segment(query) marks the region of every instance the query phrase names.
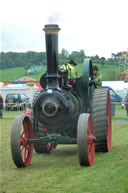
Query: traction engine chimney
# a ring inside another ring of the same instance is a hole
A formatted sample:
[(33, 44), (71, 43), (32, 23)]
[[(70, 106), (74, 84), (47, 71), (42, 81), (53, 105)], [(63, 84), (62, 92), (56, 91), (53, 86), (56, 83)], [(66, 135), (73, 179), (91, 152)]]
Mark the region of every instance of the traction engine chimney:
[(43, 29), (45, 33), (46, 47), (47, 63), (47, 76), (46, 74), (47, 82), (47, 86), (48, 90), (50, 88), (57, 88), (59, 87), (59, 83), (58, 66), (58, 33), (60, 29), (58, 26), (59, 25), (53, 24), (48, 24), (50, 25), (45, 25), (44, 29)]

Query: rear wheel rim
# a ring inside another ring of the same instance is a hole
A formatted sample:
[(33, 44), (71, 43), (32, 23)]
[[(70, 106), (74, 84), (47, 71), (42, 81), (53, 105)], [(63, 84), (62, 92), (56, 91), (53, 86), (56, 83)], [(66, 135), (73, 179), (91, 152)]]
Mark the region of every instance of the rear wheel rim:
[(87, 144), (88, 142), (88, 156), (90, 167), (92, 165), (94, 161), (95, 149), (95, 143), (93, 141), (94, 134), (94, 130), (93, 123), (91, 119), (91, 116), (89, 116), (88, 125), (88, 129), (87, 134), (88, 132), (87, 136), (88, 134)]
[[(52, 143), (48, 143), (47, 142), (46, 147), (48, 151), (48, 152), (52, 152), (53, 148), (53, 147)], [(45, 135), (48, 136), (48, 130), (49, 129), (45, 128)]]
[(110, 151), (111, 147), (111, 140), (112, 132), (112, 128), (111, 123), (112, 125), (111, 120), (111, 110), (110, 97), (111, 96), (107, 95), (107, 112), (108, 122), (107, 135), (107, 145), (108, 153)]

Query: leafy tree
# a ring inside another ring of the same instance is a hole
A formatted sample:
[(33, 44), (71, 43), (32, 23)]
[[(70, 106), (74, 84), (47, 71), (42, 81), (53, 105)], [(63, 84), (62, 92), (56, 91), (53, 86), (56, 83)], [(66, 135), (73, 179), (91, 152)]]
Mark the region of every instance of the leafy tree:
[(69, 54), (67, 50), (63, 48), (61, 51), (61, 56), (63, 59), (67, 59), (69, 56)]
[(83, 50), (79, 51), (81, 52), (73, 51), (69, 57), (69, 59), (73, 59), (76, 63), (82, 63), (84, 58), (85, 58), (85, 55)]
[(100, 62), (100, 57), (97, 55), (91, 57), (93, 63), (100, 63), (101, 61)]
[(80, 56), (82, 63), (84, 59), (86, 57), (85, 54), (84, 50), (80, 50)]
[(101, 65), (104, 66), (105, 61), (105, 57), (101, 57)]
[[(25, 67), (25, 69), (29, 69), (27, 68), (34, 65), (45, 65), (47, 64), (46, 53), (44, 52), (39, 52), (29, 51), (25, 53), (9, 52), (6, 53), (2, 52), (0, 54), (0, 69), (4, 69), (16, 67)], [(84, 58), (87, 57), (84, 52), (84, 50), (76, 51), (72, 51), (72, 52), (70, 55), (67, 50), (63, 48), (61, 51), (61, 52), (58, 57), (59, 59), (59, 64), (61, 65), (68, 62), (71, 59), (75, 60), (76, 63), (83, 63)], [(121, 55), (122, 55), (122, 52), (117, 52), (119, 53), (112, 53), (112, 58), (107, 59), (107, 60), (103, 57), (101, 57), (101, 58), (97, 55), (90, 57), (91, 58), (93, 63), (102, 63), (103, 66), (103, 63), (107, 63), (111, 65), (115, 65), (119, 64), (119, 60)]]
[(114, 60), (116, 57), (117, 56), (113, 53), (111, 54), (111, 58)]

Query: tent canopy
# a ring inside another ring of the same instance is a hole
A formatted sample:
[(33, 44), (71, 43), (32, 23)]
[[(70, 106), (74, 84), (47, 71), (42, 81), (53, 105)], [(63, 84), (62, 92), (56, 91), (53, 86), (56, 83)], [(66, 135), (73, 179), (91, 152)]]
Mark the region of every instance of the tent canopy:
[(19, 82), (20, 80), (20, 82), (25, 81), (37, 81), (37, 80), (32, 78), (28, 76), (23, 76), (25, 77), (21, 77), (21, 78), (15, 81)]
[(0, 86), (4, 86), (4, 83), (2, 82), (0, 82)]

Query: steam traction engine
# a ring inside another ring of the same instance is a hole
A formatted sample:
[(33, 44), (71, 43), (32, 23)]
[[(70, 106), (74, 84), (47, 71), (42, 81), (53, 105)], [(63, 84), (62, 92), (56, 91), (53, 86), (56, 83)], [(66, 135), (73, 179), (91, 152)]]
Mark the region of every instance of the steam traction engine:
[(58, 35), (59, 29), (58, 25), (45, 25), (44, 29), (46, 38), (47, 64), (47, 72), (41, 76), (40, 83), (43, 89), (35, 93), (33, 100), (32, 115), (31, 119), (27, 116), (24, 115), (16, 117), (12, 126), (11, 139), (11, 149), (13, 161), (17, 167), (26, 167), (31, 163), (33, 147), (37, 153), (50, 153), (56, 148), (57, 144), (78, 144), (78, 153), (79, 161), (81, 166), (90, 166), (93, 164), (95, 151), (102, 152), (108, 152), (111, 148), (111, 113), (110, 98), (108, 89), (102, 89), (104, 88), (96, 89), (93, 80), (92, 64), (90, 59), (85, 59), (83, 63), (83, 75), (73, 80), (68, 80), (68, 72), (61, 72), (58, 67)]

